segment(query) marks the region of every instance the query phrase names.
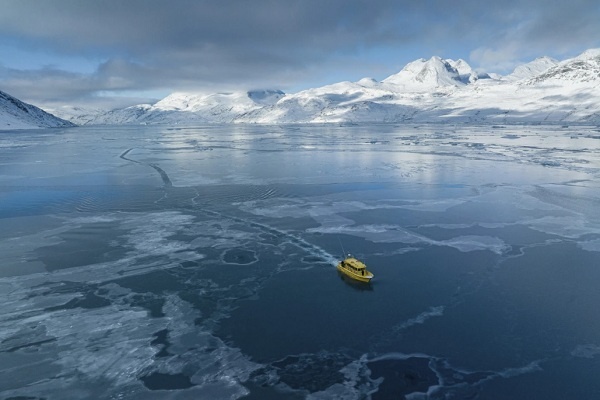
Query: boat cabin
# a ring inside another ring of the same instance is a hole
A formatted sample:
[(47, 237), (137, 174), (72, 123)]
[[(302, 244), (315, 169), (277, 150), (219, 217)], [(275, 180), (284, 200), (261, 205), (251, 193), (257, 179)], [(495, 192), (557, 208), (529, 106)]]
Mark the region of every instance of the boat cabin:
[(369, 282), (374, 276), (369, 270), (368, 272), (366, 265), (360, 261), (350, 255), (348, 255), (345, 259), (341, 261), (337, 266), (338, 271), (356, 280), (364, 282)]
[(349, 269), (355, 273), (363, 276), (365, 275), (366, 267), (363, 263), (355, 259), (351, 258), (347, 258), (341, 262), (343, 268), (345, 268)]

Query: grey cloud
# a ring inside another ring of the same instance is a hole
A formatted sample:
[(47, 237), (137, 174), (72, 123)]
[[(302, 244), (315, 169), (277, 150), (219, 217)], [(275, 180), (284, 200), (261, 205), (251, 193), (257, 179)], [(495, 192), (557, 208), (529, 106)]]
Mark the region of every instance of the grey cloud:
[(557, 47), (563, 52), (568, 52), (574, 42), (587, 47), (598, 46), (598, 38), (600, 38), (600, 2), (594, 1), (573, 0), (568, 2), (550, 2), (547, 6), (540, 9), (537, 18), (533, 18), (527, 31), (524, 35), (524, 39), (547, 48)]
[[(508, 54), (515, 59), (547, 54), (555, 56), (572, 51), (573, 43), (587, 47), (600, 46), (600, 6), (596, 0), (574, 0), (568, 3), (533, 0), (486, 2), (471, 0), (452, 1), (362, 0), (185, 0), (169, 1), (147, 0), (102, 0), (90, 1), (68, 0), (41, 1), (33, 0), (0, 0), (0, 36), (23, 47), (67, 55), (90, 56), (107, 60), (88, 76), (72, 75), (73, 83), (66, 83), (68, 73), (49, 69), (28, 72), (30, 77), (40, 79), (39, 84), (56, 93), (69, 90), (51, 84), (68, 86), (74, 95), (77, 91), (162, 89), (185, 90), (258, 86), (286, 89), (309, 79), (321, 68), (348, 70), (365, 49), (378, 48), (393, 54), (401, 54), (405, 47), (420, 48), (424, 57), (439, 49), (448, 51), (440, 56), (456, 57), (451, 51), (457, 48), (478, 49), (474, 54)], [(14, 73), (10, 79), (2, 79), (2, 84), (25, 89), (24, 76), (17, 80)]]
[(342, 45), (364, 36), (368, 39), (375, 25), (381, 24), (381, 29), (390, 29), (385, 20), (398, 13), (400, 2), (380, 2), (373, 6), (368, 2), (354, 1), (309, 0), (303, 1), (142, 1), (138, 0), (81, 2), (77, 1), (60, 1), (45, 2), (20, 0), (10, 1), (0, 17), (0, 31), (25, 37), (32, 41), (44, 41), (46, 45), (65, 51), (81, 52), (87, 49), (111, 51), (115, 49), (135, 55), (140, 55), (160, 49), (186, 49), (203, 50), (206, 46), (215, 45), (237, 49), (241, 47), (266, 45), (282, 49), (290, 45), (302, 46), (311, 45), (323, 48)]
[(51, 101), (56, 101), (62, 99), (68, 100), (78, 98), (99, 89), (98, 85), (94, 84), (92, 79), (84, 75), (55, 69), (48, 67), (37, 70), (29, 71), (22, 71), (13, 69), (5, 68), (0, 69), (2, 77), (2, 90), (28, 101), (38, 101), (42, 100)]
[(75, 100), (103, 91), (120, 91), (135, 90), (154, 78), (150, 72), (137, 65), (120, 60), (114, 60), (102, 64), (94, 74), (85, 74), (70, 72), (49, 67), (25, 71), (7, 68), (0, 68), (0, 75), (3, 81), (2, 90), (21, 97), (25, 100), (40, 103), (48, 103)]
[[(579, 0), (575, 0), (568, 2), (538, 2), (534, 1), (524, 2), (521, 7), (517, 7), (503, 14), (507, 23), (503, 25), (503, 29), (497, 29), (490, 40), (482, 44), (471, 52), (472, 61), (488, 70), (495, 67), (513, 67), (517, 64), (531, 60), (536, 57), (547, 55), (559, 58), (572, 57), (589, 48), (600, 46), (600, 10), (600, 5), (597, 1)], [(499, 14), (497, 19), (501, 20), (502, 14)]]
[(163, 53), (171, 55), (182, 52), (200, 54), (218, 49), (239, 61), (254, 60), (253, 54), (288, 54), (282, 61), (292, 61), (304, 56), (312, 58), (324, 57), (331, 51), (352, 51), (362, 45), (386, 43), (400, 45), (406, 41), (462, 39), (472, 34), (500, 38), (513, 28), (508, 23), (517, 24), (524, 21), (532, 24), (527, 39), (547, 40), (558, 35), (562, 41), (586, 29), (597, 32), (599, 24), (594, 23), (600, 11), (596, 0), (574, 0), (569, 3), (525, 0), (521, 1), (485, 2), (468, 0), (456, 1), (430, 1), (290, 0), (236, 0), (205, 1), (191, 0), (165, 1), (139, 0), (86, 1), (70, 0), (40, 1), (28, 0), (4, 0), (0, 20), (0, 33), (26, 40), (31, 43), (67, 53), (95, 52), (108, 56), (159, 59)]
[[(398, 14), (398, 3), (391, 1), (372, 6), (369, 2), (332, 0), (282, 1), (100, 1), (88, 2), (59, 0), (50, 2), (21, 0), (3, 2), (3, 11), (0, 15), (0, 34), (27, 47), (69, 55), (90, 55), (108, 60), (86, 79), (76, 76), (82, 90), (99, 86), (102, 90), (171, 88), (175, 90), (233, 86), (266, 86), (282, 88), (296, 84), (305, 77), (309, 68), (331, 57), (332, 52), (351, 53), (365, 43), (378, 43), (402, 35), (397, 30), (394, 19)], [(50, 86), (52, 82), (63, 84), (56, 71), (46, 70), (30, 71), (29, 76), (38, 78), (47, 77), (37, 84), (46, 85), (50, 92), (64, 92), (64, 88)], [(26, 82), (19, 80), (4, 83), (16, 89), (26, 89)]]

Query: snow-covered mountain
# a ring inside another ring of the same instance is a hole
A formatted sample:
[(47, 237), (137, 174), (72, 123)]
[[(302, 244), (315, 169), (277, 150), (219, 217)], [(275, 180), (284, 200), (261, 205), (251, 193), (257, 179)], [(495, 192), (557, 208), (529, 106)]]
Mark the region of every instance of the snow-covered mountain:
[(592, 49), (586, 51), (577, 57), (559, 63), (530, 78), (528, 84), (533, 85), (542, 83), (545, 84), (569, 86), (575, 86), (598, 87), (600, 84), (600, 49)]
[(544, 56), (545, 57), (540, 57), (530, 62), (516, 67), (512, 73), (505, 78), (511, 81), (516, 81), (533, 78), (534, 77), (557, 65), (558, 61), (552, 58)]
[[(253, 91), (207, 94), (174, 93), (152, 105), (144, 104), (94, 114), (86, 110), (82, 113), (70, 116), (72, 121), (82, 124), (122, 124), (185, 123), (227, 123), (246, 113), (275, 103), (285, 95), (281, 90), (258, 90)], [(65, 112), (64, 117), (70, 117)]]
[(23, 129), (53, 127), (64, 127), (75, 126), (71, 122), (61, 119), (34, 106), (23, 102), (8, 94), (0, 91), (0, 130)]
[(508, 76), (478, 72), (472, 69), (466, 61), (439, 58), (421, 59), (409, 63), (400, 71), (381, 81), (366, 77), (356, 82), (341, 82), (288, 95), (278, 91), (241, 92), (204, 95), (177, 93), (171, 95), (153, 105), (143, 105), (72, 118), (79, 123), (100, 124), (162, 123), (261, 123), (268, 124), (291, 123), (351, 123), (426, 122), (557, 123), (576, 122), (600, 124), (600, 49), (591, 49), (577, 57), (560, 62), (548, 57), (542, 57), (518, 67)]
[(405, 91), (421, 91), (425, 88), (429, 88), (452, 87), (464, 85), (459, 72), (455, 66), (463, 66), (464, 61), (460, 60), (460, 64), (455, 63), (450, 60), (443, 60), (436, 55), (428, 60), (420, 59), (407, 64), (399, 73), (390, 76), (381, 82), (392, 85), (396, 85), (398, 90)]
[(396, 85), (395, 90), (405, 92), (410, 91), (417, 92), (421, 92), (426, 89), (435, 89), (439, 90), (444, 87), (460, 87), (473, 82), (481, 78), (489, 78), (488, 74), (479, 74), (471, 68), (467, 62), (461, 59), (455, 61), (451, 59), (441, 59), (440, 57), (434, 56), (428, 60), (420, 59), (407, 64), (399, 73), (390, 76), (382, 81), (382, 83)]

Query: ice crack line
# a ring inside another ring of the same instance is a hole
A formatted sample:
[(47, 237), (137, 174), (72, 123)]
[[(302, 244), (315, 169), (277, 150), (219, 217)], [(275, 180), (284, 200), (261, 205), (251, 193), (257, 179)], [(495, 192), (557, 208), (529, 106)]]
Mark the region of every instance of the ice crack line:
[(141, 162), (127, 157), (127, 156), (134, 148), (130, 148), (125, 151), (119, 156), (122, 159), (139, 164), (148, 166), (152, 168), (158, 172), (162, 180), (165, 187), (172, 187), (173, 185), (167, 173), (161, 168), (157, 164)]

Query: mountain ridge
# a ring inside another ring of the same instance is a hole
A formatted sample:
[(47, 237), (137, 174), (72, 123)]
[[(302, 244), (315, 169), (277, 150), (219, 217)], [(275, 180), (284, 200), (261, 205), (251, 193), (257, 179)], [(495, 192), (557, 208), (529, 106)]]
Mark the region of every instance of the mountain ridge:
[(21, 129), (43, 128), (52, 127), (67, 127), (76, 126), (71, 122), (59, 118), (33, 105), (24, 102), (0, 90), (0, 130)]
[(400, 71), (380, 81), (370, 78), (364, 78), (354, 82), (345, 81), (288, 94), (276, 90), (258, 91), (264, 95), (260, 100), (250, 92), (219, 93), (206, 95), (175, 93), (152, 105), (140, 105), (101, 113), (73, 116), (72, 121), (83, 124), (228, 123), (251, 123), (270, 124), (293, 123), (385, 123), (408, 122), (439, 123), (455, 122), (498, 123), (600, 123), (600, 49), (590, 49), (576, 57), (561, 61), (544, 56), (517, 67), (511, 74), (504, 76), (476, 71), (464, 60), (443, 59), (436, 56), (426, 59), (422, 58), (409, 63)]

